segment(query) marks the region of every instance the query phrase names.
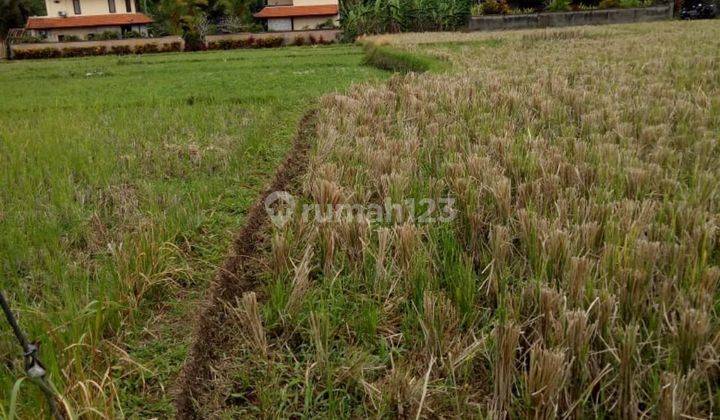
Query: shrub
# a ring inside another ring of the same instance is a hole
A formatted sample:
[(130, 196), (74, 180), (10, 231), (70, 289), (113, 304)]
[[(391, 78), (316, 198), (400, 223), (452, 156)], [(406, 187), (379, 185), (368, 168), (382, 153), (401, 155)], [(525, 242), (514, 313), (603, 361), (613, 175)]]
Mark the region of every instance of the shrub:
[(323, 45), (328, 45), (333, 43), (333, 40), (331, 39), (325, 39), (324, 37), (320, 36), (315, 39), (316, 44)]
[(70, 47), (62, 49), (62, 57), (82, 57), (100, 55), (106, 54), (107, 50), (105, 46), (91, 46), (87, 47)]
[(279, 47), (283, 45), (284, 43), (284, 37), (283, 37), (275, 36), (277, 37), (272, 37), (268, 40), (270, 40), (270, 44), (269, 42), (270, 47)]
[(519, 8), (515, 9), (510, 9), (508, 13), (509, 14), (514, 15), (518, 15), (531, 14), (536, 12), (535, 9), (531, 8)]
[(134, 51), (135, 54), (144, 54), (161, 52), (156, 44), (149, 43), (147, 44), (139, 45), (135, 46)]
[(279, 36), (268, 36), (270, 37), (257, 38), (253, 46), (256, 48), (273, 48), (282, 46), (284, 42), (284, 38)]
[(207, 44), (207, 49), (210, 50), (222, 50), (229, 49), (228, 45), (229, 46), (230, 42), (225, 40), (222, 40), (218, 41), (209, 41)]
[(131, 47), (129, 46), (124, 45), (120, 45), (118, 46), (112, 46), (110, 50), (110, 53), (118, 55), (127, 55), (132, 53), (133, 52)]
[(185, 33), (184, 37), (185, 43), (185, 51), (201, 51), (207, 49), (207, 47), (205, 43), (202, 35), (195, 31), (190, 31)]
[(60, 41), (63, 42), (72, 42), (81, 41), (81, 39), (79, 36), (71, 35), (65, 35), (67, 36), (63, 36), (63, 39)]
[(227, 41), (222, 40), (224, 41), (209, 41), (207, 44), (207, 49), (210, 50), (215, 50), (228, 49), (227, 46)]
[(118, 45), (110, 47), (109, 49), (104, 46), (69, 47), (60, 49), (56, 48), (49, 48), (15, 51), (13, 57), (16, 59), (35, 59), (48, 58), (71, 57), (81, 57), (103, 55), (108, 53), (118, 55), (157, 53), (160, 52), (178, 52), (182, 50), (182, 45), (179, 41), (159, 46), (155, 44), (150, 44), (140, 45), (133, 47), (125, 45)]
[(94, 35), (92, 39), (95, 40), (115, 40), (120, 39), (120, 33), (115, 31), (105, 31)]
[(489, 15), (508, 14), (509, 8), (505, 0), (487, 0), (480, 4), (479, 9), (479, 14), (484, 15)]
[(254, 37), (249, 37), (244, 39), (235, 39), (221, 40), (208, 42), (208, 50), (228, 50), (233, 49), (252, 48), (255, 41)]
[(316, 26), (317, 29), (332, 29), (336, 28), (335, 21), (334, 23), (333, 19), (327, 19), (327, 20), (321, 23)]
[[(532, 9), (531, 13), (539, 11), (545, 8), (546, 0), (507, 0), (510, 7), (514, 9), (518, 9), (523, 10)], [(593, 0), (591, 1), (597, 1)]]
[(601, 0), (597, 8), (603, 9), (622, 8), (634, 8), (645, 7), (653, 4), (650, 1), (646, 2), (639, 0)]
[(309, 35), (307, 38), (301, 35), (297, 35), (292, 42), (292, 45), (298, 46), (307, 45), (325, 45), (332, 44), (333, 40), (329, 38), (327, 39), (322, 36), (317, 36)]
[(100, 55), (104, 55), (107, 51), (104, 46), (90, 46), (88, 47), (70, 47), (61, 49), (53, 48), (49, 48), (15, 51), (14, 54), (14, 58), (19, 59), (39, 59), (48, 58), (71, 57), (82, 57)]
[(19, 38), (14, 40), (14, 43), (18, 44), (27, 43), (39, 43), (44, 42), (45, 38), (41, 36), (32, 36), (28, 34), (24, 34)]
[(161, 52), (178, 52), (182, 51), (182, 43), (178, 41), (176, 41), (169, 44), (165, 44), (161, 49)]
[(552, 12), (562, 12), (570, 10), (570, 0), (550, 0), (546, 7), (546, 10)]
[(124, 33), (122, 36), (125, 39), (134, 39), (143, 38), (143, 34), (138, 31), (136, 31), (132, 30), (134, 31), (129, 31)]
[(13, 51), (13, 59), (36, 59), (57, 58), (62, 56), (61, 51), (56, 48), (44, 48), (40, 49), (23, 50)]

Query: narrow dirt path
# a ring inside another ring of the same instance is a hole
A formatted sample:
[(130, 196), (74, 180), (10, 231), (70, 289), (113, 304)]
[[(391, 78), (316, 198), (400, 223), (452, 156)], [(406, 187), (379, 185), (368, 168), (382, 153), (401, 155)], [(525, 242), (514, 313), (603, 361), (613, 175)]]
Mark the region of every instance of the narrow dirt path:
[(246, 292), (254, 290), (258, 281), (254, 272), (250, 267), (260, 249), (259, 245), (262, 241), (261, 234), (269, 219), (264, 207), (264, 199), (274, 191), (287, 190), (293, 181), (303, 174), (307, 167), (311, 136), (315, 129), (316, 111), (310, 111), (301, 118), (292, 148), (284, 161), (278, 169), (272, 182), (249, 209), (244, 226), (236, 236), (229, 254), (216, 275), (207, 298), (197, 318), (193, 343), (177, 384), (175, 403), (178, 418), (187, 419), (199, 418), (198, 405), (212, 390), (213, 362), (219, 359), (230, 341), (223, 326), (229, 317), (226, 308), (226, 302), (232, 302)]

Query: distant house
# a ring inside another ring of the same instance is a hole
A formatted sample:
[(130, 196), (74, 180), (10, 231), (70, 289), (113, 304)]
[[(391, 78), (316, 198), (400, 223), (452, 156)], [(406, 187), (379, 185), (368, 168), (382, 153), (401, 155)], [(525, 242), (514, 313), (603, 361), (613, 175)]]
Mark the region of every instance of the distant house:
[(96, 35), (108, 31), (120, 34), (133, 31), (145, 36), (147, 35), (147, 24), (152, 23), (152, 19), (145, 15), (137, 12), (137, 6), (134, 0), (45, 0), (48, 16), (37, 16), (29, 18), (25, 27), (30, 35), (45, 37), (49, 41), (62, 41), (68, 39), (92, 39)]
[(339, 21), (339, 13), (338, 0), (267, 0), (266, 6), (259, 12), (253, 15), (257, 18), (267, 20), (267, 26), (269, 31), (283, 31), (306, 30), (323, 28), (329, 26), (337, 26)]

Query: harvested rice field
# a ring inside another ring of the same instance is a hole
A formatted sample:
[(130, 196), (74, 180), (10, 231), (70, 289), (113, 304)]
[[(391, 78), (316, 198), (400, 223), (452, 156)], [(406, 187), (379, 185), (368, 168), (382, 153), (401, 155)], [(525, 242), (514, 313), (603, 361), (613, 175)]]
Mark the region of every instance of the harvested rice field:
[[(178, 400), (179, 413), (184, 416), (491, 418), (709, 418), (720, 406), (720, 367), (718, 210), (720, 203), (720, 25), (712, 20), (486, 34), (417, 34), (369, 39), (404, 52), (421, 54), (452, 64), (442, 73), (395, 75), (387, 83), (361, 84), (344, 93), (325, 96), (299, 136), (298, 158), (287, 163), (276, 185), (294, 197), (264, 201), (275, 217), (245, 227), (225, 268), (232, 274), (219, 276), (197, 331), (213, 330), (192, 346)], [(350, 205), (354, 211), (335, 217)], [(325, 217), (312, 217), (318, 207)]]

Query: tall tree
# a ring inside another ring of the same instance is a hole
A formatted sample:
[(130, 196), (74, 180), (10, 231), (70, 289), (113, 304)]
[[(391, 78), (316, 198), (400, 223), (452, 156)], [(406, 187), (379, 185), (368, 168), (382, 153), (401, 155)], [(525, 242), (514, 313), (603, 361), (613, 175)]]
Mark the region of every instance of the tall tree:
[(19, 28), (24, 26), (28, 16), (39, 15), (46, 15), (44, 2), (41, 0), (0, 0), (0, 39), (4, 38), (10, 28)]
[(20, 7), (19, 0), (0, 0), (0, 38), (5, 38), (10, 28), (23, 27), (25, 20)]

